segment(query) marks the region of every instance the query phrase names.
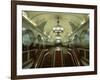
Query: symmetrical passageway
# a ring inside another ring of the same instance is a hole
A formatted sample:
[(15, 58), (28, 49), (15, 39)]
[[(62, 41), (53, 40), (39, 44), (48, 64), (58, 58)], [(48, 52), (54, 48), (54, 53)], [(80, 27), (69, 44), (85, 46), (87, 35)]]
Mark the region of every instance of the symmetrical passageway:
[(81, 13), (58, 12), (34, 11), (22, 11), (22, 50), (22, 67), (23, 69), (30, 68), (41, 68), (60, 67), (64, 67), (83, 66), (88, 66), (90, 61), (89, 58), (90, 54), (89, 53), (90, 43), (89, 45), (90, 34), (89, 29), (90, 27), (89, 22), (90, 24), (89, 18), (89, 14)]
[(52, 47), (44, 48), (42, 47), (38, 49), (36, 48), (29, 48), (32, 50), (23, 51), (23, 68), (43, 68), (58, 67), (65, 67), (80, 66), (84, 66), (89, 65), (89, 53), (88, 49), (76, 48), (68, 48), (60, 46), (54, 46), (56, 47)]

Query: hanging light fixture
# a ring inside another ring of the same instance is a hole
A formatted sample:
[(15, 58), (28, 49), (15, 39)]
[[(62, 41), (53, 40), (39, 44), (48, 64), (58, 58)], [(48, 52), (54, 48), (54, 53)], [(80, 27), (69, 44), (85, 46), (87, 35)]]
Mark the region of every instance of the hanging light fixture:
[(59, 23), (59, 15), (57, 18), (57, 25), (53, 28), (53, 32), (57, 33), (58, 36), (61, 32), (63, 32), (64, 29), (63, 29)]
[(62, 26), (61, 28), (61, 25), (59, 23), (59, 15), (57, 18), (57, 24), (54, 28), (53, 26), (53, 32), (56, 33), (56, 38), (55, 36), (56, 40), (56, 43), (61, 43), (61, 37), (60, 32), (61, 34), (64, 30)]

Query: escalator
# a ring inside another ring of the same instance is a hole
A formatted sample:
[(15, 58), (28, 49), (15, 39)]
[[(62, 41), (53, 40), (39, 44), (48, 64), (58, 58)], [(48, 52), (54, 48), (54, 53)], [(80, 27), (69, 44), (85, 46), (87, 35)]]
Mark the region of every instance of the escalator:
[[(84, 66), (89, 64), (90, 63), (85, 64), (86, 60), (81, 60), (84, 58), (81, 58), (79, 53), (77, 49), (71, 49), (63, 47), (59, 47), (58, 51), (56, 47), (52, 47), (52, 48), (45, 49), (41, 49), (41, 51), (37, 51), (37, 49), (35, 50), (30, 52), (31, 55), (33, 51), (34, 52), (33, 58), (34, 62), (32, 63), (34, 63), (32, 67), (30, 68), (43, 68), (58, 67), (69, 67), (80, 66)], [(35, 56), (36, 53), (37, 56)], [(32, 59), (32, 56), (31, 57)]]
[(43, 57), (42, 57), (40, 61), (41, 63), (40, 68), (44, 68), (53, 67), (67, 67), (76, 66), (80, 66), (80, 60), (78, 58), (78, 54), (77, 56), (75, 50), (68, 51), (65, 47), (63, 50), (63, 47), (60, 47), (60, 50), (56, 50), (56, 48), (53, 48), (48, 51), (48, 53), (45, 53)]

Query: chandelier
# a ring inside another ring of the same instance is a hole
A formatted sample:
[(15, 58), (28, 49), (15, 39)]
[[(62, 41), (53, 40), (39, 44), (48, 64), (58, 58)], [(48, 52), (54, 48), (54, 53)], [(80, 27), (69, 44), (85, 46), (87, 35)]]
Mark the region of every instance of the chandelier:
[(60, 35), (61, 31), (62, 33), (64, 29), (63, 29), (59, 23), (59, 15), (57, 18), (57, 24), (54, 28), (53, 26), (53, 32), (56, 33), (58, 34), (56, 35)]
[(60, 24), (59, 19), (59, 15), (57, 18), (57, 24), (54, 28), (53, 26), (53, 32), (56, 33), (56, 37), (54, 38), (56, 38), (56, 42), (59, 43), (61, 43), (61, 37), (60, 32), (61, 34), (64, 30), (62, 26), (61, 28), (61, 24), (60, 26), (59, 22)]

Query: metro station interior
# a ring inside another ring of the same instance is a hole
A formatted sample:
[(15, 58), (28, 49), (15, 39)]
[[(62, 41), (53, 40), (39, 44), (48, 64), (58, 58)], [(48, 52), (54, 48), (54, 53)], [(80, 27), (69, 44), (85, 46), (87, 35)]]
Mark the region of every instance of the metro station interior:
[(63, 67), (67, 67), (84, 66), (88, 66), (89, 64), (89, 14), (80, 13), (76, 13), (58, 12), (52, 12), (34, 11), (22, 11), (22, 67), (23, 69), (40, 68), (44, 68)]

